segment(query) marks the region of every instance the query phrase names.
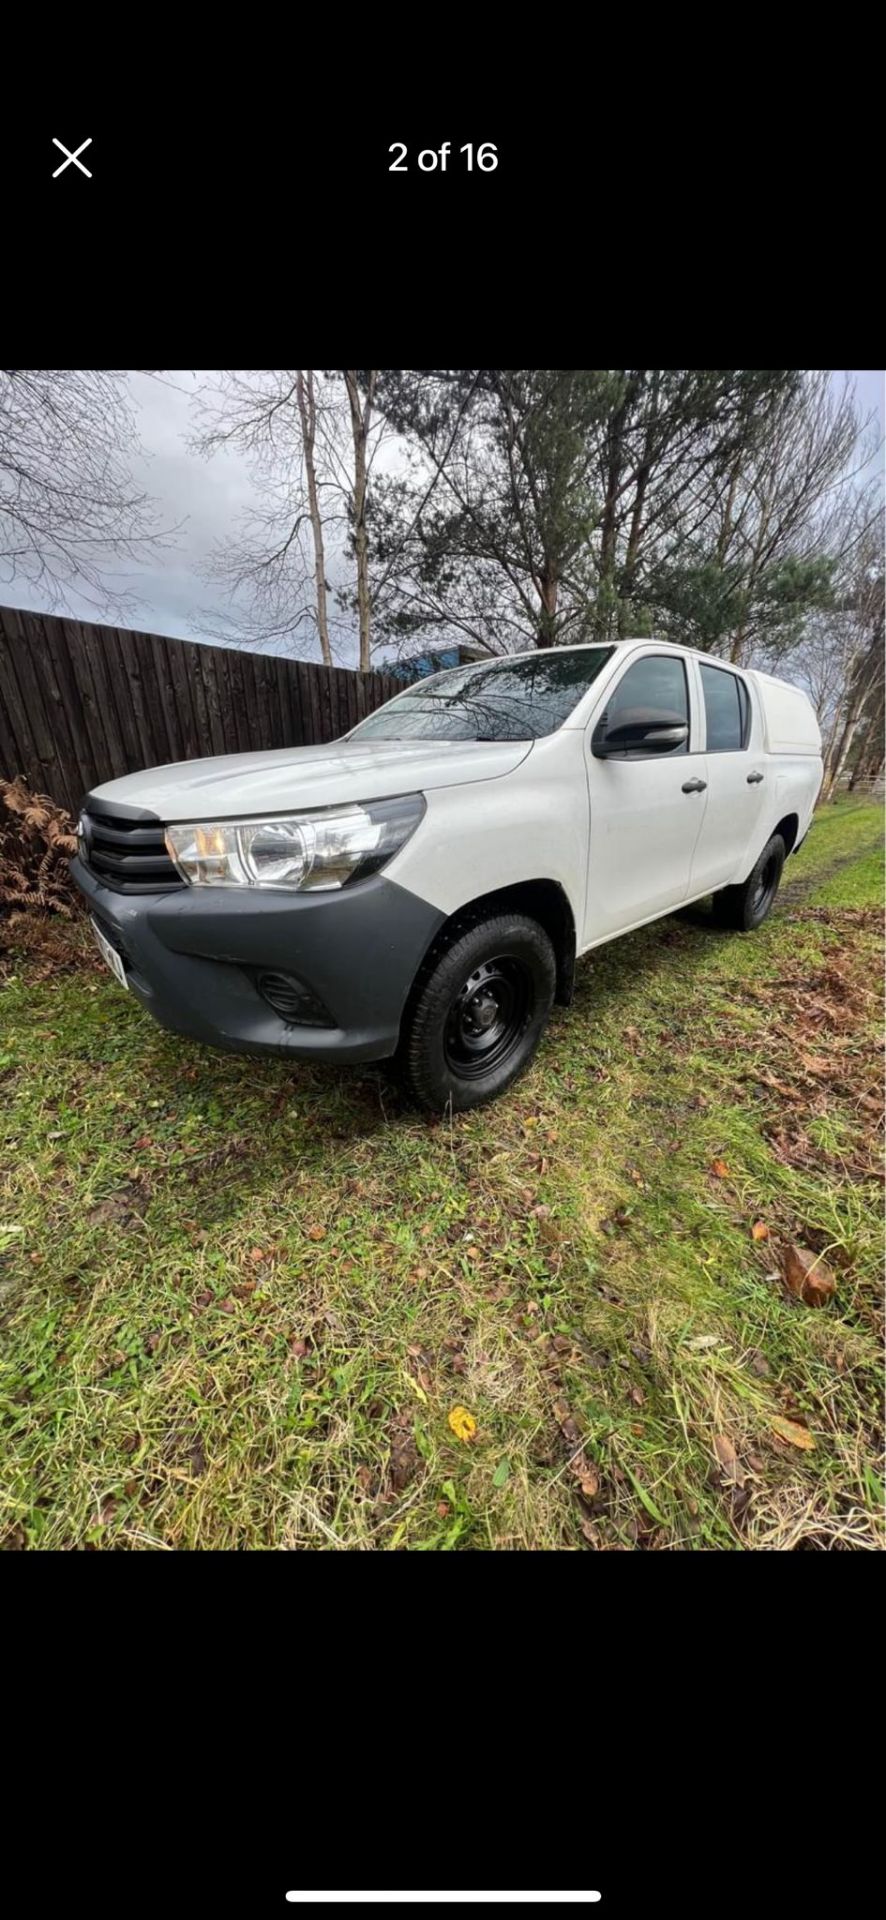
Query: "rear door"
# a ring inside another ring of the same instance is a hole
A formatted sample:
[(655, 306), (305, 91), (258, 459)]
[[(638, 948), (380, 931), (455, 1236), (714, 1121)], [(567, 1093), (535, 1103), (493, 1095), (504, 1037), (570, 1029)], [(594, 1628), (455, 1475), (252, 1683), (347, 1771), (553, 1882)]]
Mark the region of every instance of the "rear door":
[(742, 675), (718, 662), (695, 659), (692, 664), (699, 684), (708, 784), (707, 806), (692, 865), (691, 886), (692, 896), (745, 879), (760, 850), (761, 819), (767, 800), (767, 758), (763, 750), (762, 719), (748, 683)]
[[(589, 863), (584, 947), (679, 906), (688, 897), (692, 859), (706, 804), (706, 762), (700, 747), (699, 693), (685, 657), (677, 653), (660, 653), (652, 646), (640, 655), (633, 651), (622, 673), (609, 690), (604, 711), (595, 713), (586, 733), (586, 758), (590, 803)], [(615, 726), (619, 713), (638, 709), (661, 715), (662, 724), (669, 724), (677, 714), (689, 721), (689, 742), (666, 753), (635, 753), (599, 761), (592, 754), (592, 735), (602, 721)]]

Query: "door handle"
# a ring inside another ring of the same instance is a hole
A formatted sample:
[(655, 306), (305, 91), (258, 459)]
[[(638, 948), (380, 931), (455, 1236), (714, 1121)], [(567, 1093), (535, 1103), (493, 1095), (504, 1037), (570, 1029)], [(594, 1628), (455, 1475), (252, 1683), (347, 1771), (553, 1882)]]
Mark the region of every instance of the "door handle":
[(762, 782), (765, 776), (760, 772), (753, 772), (747, 776), (747, 784), (758, 784)]
[(693, 778), (682, 785), (682, 793), (689, 794), (702, 792), (706, 790), (707, 783), (698, 778)]

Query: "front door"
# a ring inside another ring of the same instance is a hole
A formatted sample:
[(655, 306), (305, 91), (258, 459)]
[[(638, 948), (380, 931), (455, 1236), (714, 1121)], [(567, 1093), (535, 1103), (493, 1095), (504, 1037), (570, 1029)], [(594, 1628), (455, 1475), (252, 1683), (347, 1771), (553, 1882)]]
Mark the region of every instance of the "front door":
[[(693, 854), (704, 817), (708, 792), (705, 754), (698, 751), (699, 719), (696, 690), (680, 654), (656, 654), (653, 650), (639, 658), (634, 654), (586, 739), (590, 811), (589, 864), (584, 947), (679, 906), (688, 897)], [(592, 734), (599, 725), (615, 727), (621, 715), (637, 711), (661, 717), (663, 727), (680, 715), (689, 725), (688, 742), (666, 752), (627, 753), (624, 757), (596, 759), (591, 751)]]

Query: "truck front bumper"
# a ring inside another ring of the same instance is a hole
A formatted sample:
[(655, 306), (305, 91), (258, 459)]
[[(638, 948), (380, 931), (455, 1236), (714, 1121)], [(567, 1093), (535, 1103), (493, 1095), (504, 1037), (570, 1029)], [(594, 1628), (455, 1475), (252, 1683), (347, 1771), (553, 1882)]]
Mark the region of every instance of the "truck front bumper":
[(396, 1050), (404, 1004), (418, 969), (444, 918), (435, 907), (380, 875), (361, 882), (349, 891), (298, 894), (186, 888), (169, 893), (130, 895), (100, 883), (79, 857), (71, 861), (71, 872), (101, 930), (122, 956), (130, 991), (162, 1026), (198, 1041), (233, 1051), (289, 1055), (295, 1059), (355, 1062), (389, 1057)]

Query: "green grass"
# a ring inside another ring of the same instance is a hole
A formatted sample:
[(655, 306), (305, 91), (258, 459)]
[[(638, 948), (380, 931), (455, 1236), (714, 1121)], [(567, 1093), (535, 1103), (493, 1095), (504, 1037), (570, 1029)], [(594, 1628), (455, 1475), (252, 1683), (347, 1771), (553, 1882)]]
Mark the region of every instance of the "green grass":
[[(129, 1548), (861, 1548), (881, 1544), (881, 1163), (875, 1134), (879, 1091), (882, 809), (844, 801), (823, 811), (787, 874), (783, 903), (756, 937), (723, 936), (693, 912), (599, 950), (581, 965), (574, 1007), (558, 1013), (531, 1073), (498, 1105), (434, 1124), (409, 1110), (382, 1072), (319, 1072), (188, 1048), (158, 1030), (93, 961), (83, 930), (23, 921), (11, 930), (0, 987), (0, 1314), (2, 1318), (0, 1532), (9, 1546)], [(781, 1249), (792, 1240), (823, 1256), (837, 1279), (835, 1298), (816, 1310), (796, 1301), (780, 1279)], [(454, 1407), (467, 1408), (477, 1429), (465, 1442), (448, 1425)], [(772, 1422), (786, 1419), (815, 1445), (800, 1450)]]

